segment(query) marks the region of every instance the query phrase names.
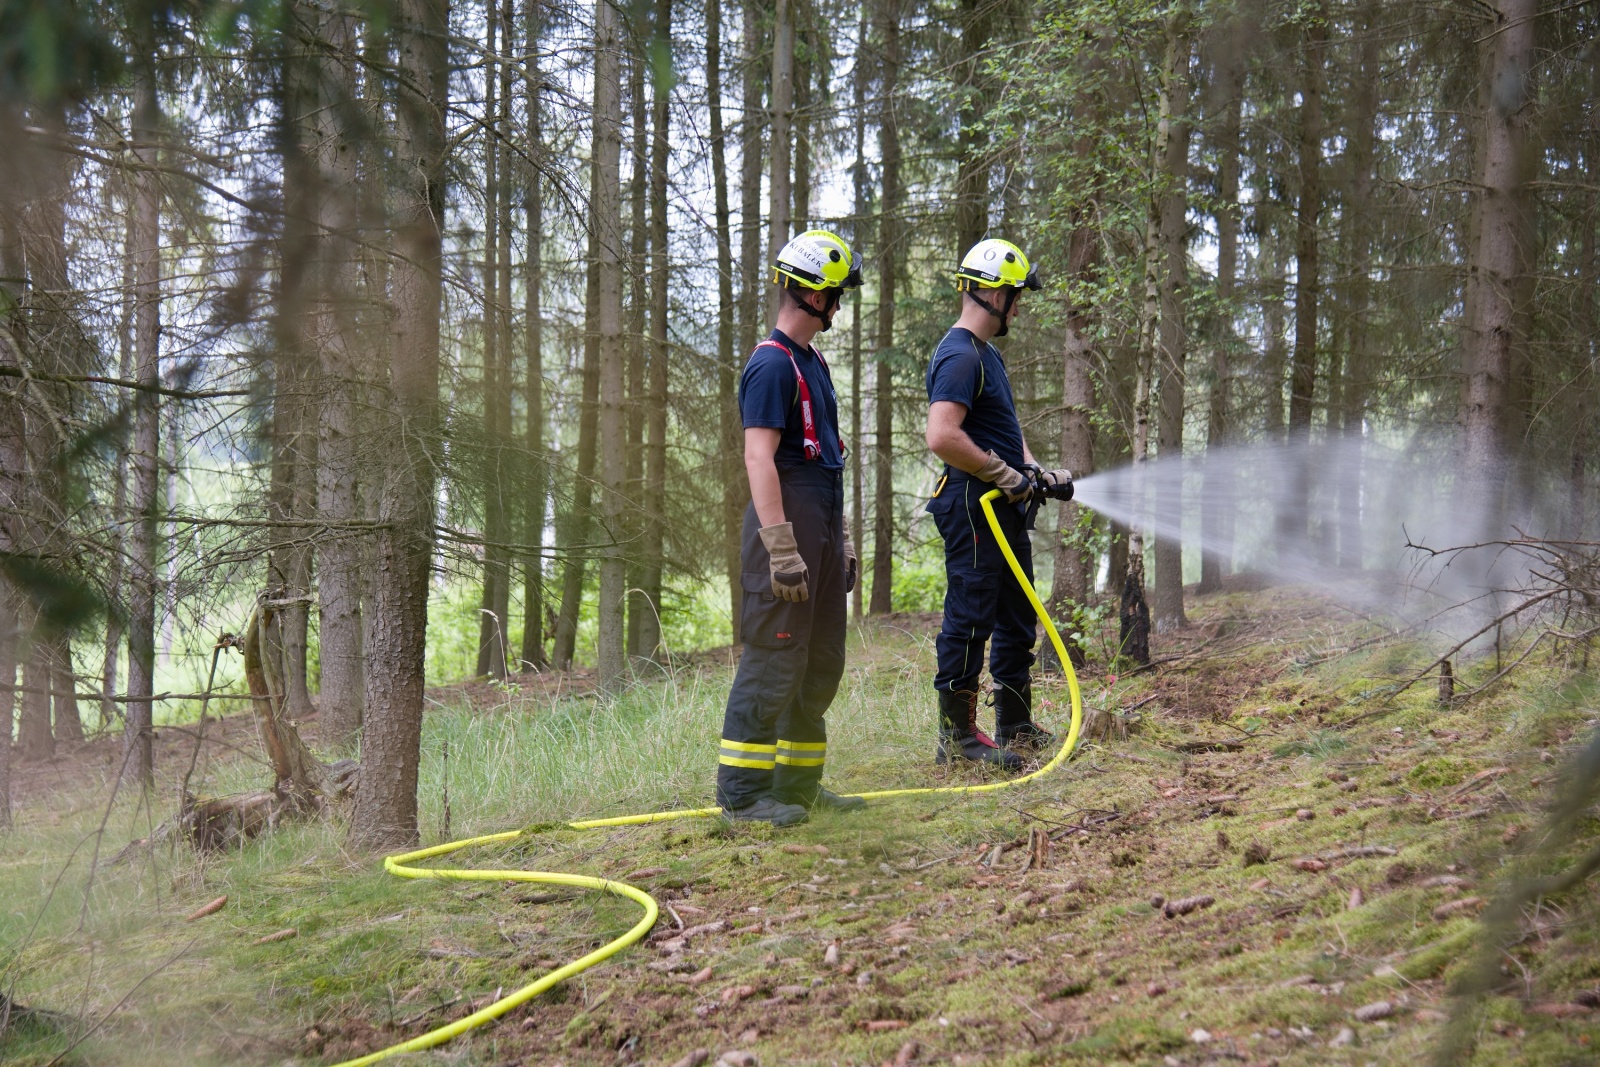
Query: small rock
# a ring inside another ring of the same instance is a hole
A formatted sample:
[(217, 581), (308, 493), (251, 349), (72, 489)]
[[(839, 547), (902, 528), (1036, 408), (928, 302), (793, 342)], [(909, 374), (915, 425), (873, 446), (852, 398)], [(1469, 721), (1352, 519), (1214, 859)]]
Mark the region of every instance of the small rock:
[(1202, 895), (1170, 901), (1166, 903), (1162, 913), (1169, 919), (1211, 906), (1215, 902), (1214, 897), (1207, 895)]
[(1353, 910), (1362, 907), (1364, 903), (1364, 895), (1360, 887), (1354, 887), (1350, 893), (1347, 902), (1347, 910)]
[(1414, 1013), (1414, 1017), (1418, 1023), (1443, 1023), (1449, 1018), (1445, 1012), (1429, 1008), (1421, 1008)]
[(1547, 764), (1553, 762), (1555, 758), (1548, 750), (1541, 750), (1539, 757), (1542, 763), (1546, 763)]
[(1355, 1032), (1350, 1027), (1342, 1027), (1337, 1034), (1329, 1043), (1327, 1047), (1334, 1048), (1346, 1047), (1353, 1044), (1355, 1039)]
[(758, 1067), (759, 1063), (758, 1058), (751, 1052), (744, 1050), (730, 1050), (725, 1052), (718, 1058), (716, 1067)]
[(800, 999), (809, 995), (810, 987), (805, 985), (783, 985), (775, 988), (773, 993), (777, 996), (792, 999)]
[(872, 981), (874, 972), (870, 969), (861, 971), (856, 977), (856, 984), (860, 987), (865, 987), (870, 985)]
[(1276, 1039), (1280, 1038), (1284, 1035), (1282, 1031), (1275, 1027), (1269, 1027), (1266, 1031), (1266, 1035), (1271, 1038)]
[(836, 940), (829, 945), (825, 951), (823, 963), (827, 966), (837, 966), (839, 962), (839, 954), (840, 942)]
[(1314, 810), (1302, 808), (1297, 810), (1295, 814), (1296, 819), (1302, 821), (1309, 821), (1315, 819), (1315, 814)]
[(675, 1062), (671, 1067), (702, 1067), (710, 1057), (709, 1049), (697, 1048)]
[(741, 1043), (751, 1043), (759, 1039), (760, 1033), (757, 1028), (752, 1027), (747, 1029), (741, 1033), (739, 1039)]
[(1386, 1000), (1380, 1000), (1363, 1006), (1354, 1010), (1353, 1016), (1357, 1021), (1366, 1022), (1373, 1022), (1387, 1017), (1393, 1013), (1394, 1009), (1392, 1003)]
[(1148, 997), (1155, 998), (1165, 994), (1168, 991), (1167, 986), (1159, 982), (1153, 981), (1147, 985), (1146, 992)]
[(1252, 841), (1246, 847), (1242, 855), (1242, 865), (1246, 867), (1266, 863), (1270, 857), (1271, 851), (1268, 846), (1260, 842)]
[(1189, 1037), (1190, 1041), (1196, 1044), (1204, 1044), (1208, 1043), (1213, 1039), (1211, 1034), (1203, 1028), (1196, 1028), (1190, 1032)]
[(1160, 894), (1154, 894), (1150, 900), (1150, 905), (1153, 910), (1157, 910), (1161, 909), (1165, 902), (1165, 898)]

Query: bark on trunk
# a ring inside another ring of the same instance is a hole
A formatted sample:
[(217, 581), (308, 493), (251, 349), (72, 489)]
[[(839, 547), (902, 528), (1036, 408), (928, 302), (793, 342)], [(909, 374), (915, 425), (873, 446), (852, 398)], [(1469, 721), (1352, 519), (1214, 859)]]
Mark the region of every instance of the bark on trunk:
[(345, 751), (353, 747), (362, 724), (365, 693), (362, 629), (364, 537), (344, 527), (360, 518), (361, 412), (366, 385), (356, 324), (350, 310), (358, 299), (356, 228), (358, 218), (356, 161), (360, 150), (345, 118), (356, 104), (356, 25), (348, 12), (318, 10), (311, 39), (316, 49), (316, 105), (306, 117), (315, 178), (316, 263), (311, 322), (312, 340), (319, 359), (321, 408), (317, 455), (317, 514), (334, 530), (317, 546), (320, 683), (319, 743), (332, 751)]
[(510, 52), (502, 48), (498, 0), (485, 0), (487, 60), (484, 70), (485, 93), (484, 142), (485, 183), (484, 196), (485, 241), (483, 266), (483, 372), (484, 460), (481, 473), (484, 495), (484, 525), (483, 574), (479, 618), (480, 629), (476, 671), (481, 676), (504, 678), (507, 666), (507, 606), (509, 594), (509, 553), (503, 546), (508, 542), (505, 455), (511, 412), (509, 353), (502, 344), (502, 311), (507, 302), (500, 288), (503, 236), (509, 244), (500, 210), (502, 189), (501, 150), (500, 62), (493, 57)]
[(17, 732), (18, 755), (21, 759), (34, 761), (51, 759), (54, 754), (54, 737), (51, 727), (52, 658), (49, 642), (38, 631), (36, 612), (31, 625), (24, 629), (33, 631), (26, 644), (27, 653), (22, 665), (23, 690)]
[[(1094, 472), (1094, 437), (1091, 417), (1095, 407), (1094, 367), (1096, 355), (1089, 309), (1084, 300), (1072, 299), (1068, 305), (1063, 353), (1063, 390), (1059, 432), (1061, 463), (1080, 479)], [(1088, 605), (1092, 592), (1094, 558), (1086, 543), (1085, 510), (1071, 501), (1060, 507), (1058, 532), (1054, 547), (1054, 577), (1049, 605), (1052, 616), (1058, 619), (1071, 618), (1074, 612)], [(1099, 234), (1082, 218), (1069, 239), (1068, 270), (1076, 292), (1088, 292), (1096, 270)], [(1082, 648), (1074, 642), (1068, 649), (1075, 666), (1082, 666)]]
[(960, 57), (956, 69), (959, 128), (957, 151), (958, 165), (955, 188), (956, 242), (951, 261), (956, 262), (988, 231), (989, 158), (983, 124), (988, 106), (992, 103), (987, 92), (990, 80), (985, 73), (985, 52), (989, 45), (994, 5), (987, 0), (959, 0), (957, 18), (960, 29)]
[[(1187, 14), (1181, 6), (1168, 18), (1166, 71), (1163, 79), (1157, 186), (1161, 197), (1160, 224), (1161, 277), (1158, 358), (1159, 389), (1158, 446), (1161, 462), (1174, 466), (1182, 461), (1187, 344), (1186, 304), (1188, 295), (1186, 234), (1189, 127), (1187, 113), (1191, 89), (1189, 69), (1191, 46)], [(1156, 577), (1154, 603), (1155, 632), (1164, 634), (1187, 625), (1183, 601), (1182, 539), (1171, 535), (1157, 536), (1155, 550)], [(1169, 531), (1182, 528), (1182, 478), (1178, 479), (1173, 495), (1155, 501)]]
[(137, 59), (134, 70), (133, 140), (135, 157), (143, 169), (131, 177), (132, 191), (129, 256), (133, 259), (134, 355), (136, 381), (143, 387), (134, 398), (134, 425), (131, 452), (131, 520), (127, 536), (128, 624), (128, 682), (125, 721), (123, 774), (126, 781), (148, 789), (153, 783), (152, 707), (155, 642), (158, 459), (160, 404), (153, 390), (159, 383), (160, 287), (160, 192), (156, 173), (159, 114), (155, 76), (153, 26), (135, 22)]
[[(774, 38), (772, 58), (771, 135), (769, 190), (770, 197), (768, 246), (769, 260), (774, 260), (791, 235), (791, 167), (794, 49), (795, 45), (794, 0), (774, 0)], [(775, 323), (782, 290), (775, 285), (769, 289), (767, 305), (767, 322), (769, 326)]]
[(292, 799), (297, 808), (308, 810), (314, 803), (314, 798), (327, 792), (327, 768), (313, 756), (301, 738), (287, 709), (285, 687), (287, 680), (280, 668), (284, 660), (282, 614), (270, 605), (270, 593), (258, 599), (240, 644), (244, 669), (252, 697), (252, 708), (260, 736), (274, 770), (276, 791)]
[(574, 656), (578, 623), (581, 611), (588, 551), (579, 548), (594, 528), (592, 512), (599, 407), (598, 280), (595, 228), (591, 227), (587, 270), (585, 327), (576, 478), (570, 507), (565, 521), (558, 530), (558, 538), (566, 553), (561, 600), (553, 641), (553, 664), (560, 670), (570, 670)]
[[(17, 654), (17, 642), (16, 607), (10, 584), (4, 577), (0, 577), (0, 832), (12, 826), (11, 795), (11, 755), (16, 702)], [(0, 433), (5, 423), (0, 421)]]
[[(525, 174), (526, 256), (524, 266), (524, 330), (526, 377), (528, 489), (524, 501), (523, 542), (530, 546), (524, 569), (524, 625), (520, 656), (523, 669), (543, 669), (547, 664), (544, 647), (544, 589), (543, 550), (547, 497), (547, 466), (543, 434), (544, 413), (542, 283), (543, 175), (531, 170)], [(525, 153), (534, 161), (544, 160), (541, 95), (543, 78), (536, 63), (530, 60), (525, 67), (526, 129)], [(528, 56), (537, 56), (540, 39), (541, 0), (525, 0), (525, 49)]]
[(901, 199), (901, 149), (895, 104), (901, 61), (901, 0), (884, 0), (880, 12), (880, 35), (882, 47), (879, 126), (883, 192), (879, 228), (876, 389), (874, 458), (875, 472), (871, 614), (885, 614), (892, 610), (893, 552), (895, 541), (893, 479), (894, 338), (897, 280), (901, 238), (898, 216)]
[(1532, 201), (1529, 186), (1535, 157), (1529, 133), (1533, 62), (1538, 29), (1536, 0), (1500, 0), (1494, 5), (1490, 28), (1482, 37), (1485, 43), (1482, 169), (1473, 205), (1476, 240), (1469, 253), (1467, 295), (1470, 311), (1464, 356), (1469, 371), (1466, 382), (1463, 439), (1464, 461), (1476, 484), (1471, 489), (1484, 513), (1485, 535), (1498, 528), (1512, 443), (1505, 438), (1517, 355), (1526, 339), (1519, 335), (1526, 321), (1517, 299), (1526, 291), (1534, 238)]
[(620, 540), (623, 533), (626, 507), (625, 463), (626, 435), (621, 285), (622, 279), (621, 201), (619, 196), (622, 107), (620, 88), (620, 17), (612, 0), (597, 0), (595, 20), (594, 121), (593, 135), (596, 183), (591, 191), (592, 216), (597, 238), (597, 317), (600, 377), (600, 434), (602, 505), (606, 547), (602, 550), (597, 610), (597, 649), (599, 685), (607, 693), (619, 692), (626, 674), (624, 621), (625, 563)]
[(1211, 379), (1208, 395), (1206, 456), (1201, 496), (1202, 557), (1198, 593), (1214, 592), (1231, 569), (1235, 487), (1232, 466), (1215, 460), (1214, 454), (1228, 445), (1231, 434), (1231, 358), (1237, 339), (1234, 330), (1239, 230), (1240, 141), (1247, 37), (1244, 19), (1231, 16), (1215, 30), (1211, 52), (1214, 59), (1210, 113), (1217, 154), (1217, 209), (1215, 216), (1218, 235), (1216, 294), (1220, 311), (1218, 328), (1212, 340)]
[(82, 742), (85, 738), (76, 695), (76, 675), (74, 670), (70, 635), (59, 632), (50, 641), (51, 685), (54, 719), (54, 737), (57, 742)]
[(627, 446), (625, 460), (625, 537), (627, 541), (624, 606), (626, 618), (626, 655), (629, 662), (642, 653), (643, 620), (652, 610), (642, 599), (645, 565), (642, 550), (645, 520), (642, 504), (645, 484), (645, 425), (649, 399), (646, 393), (649, 364), (648, 315), (651, 296), (647, 291), (650, 224), (647, 215), (649, 184), (650, 110), (645, 90), (648, 43), (643, 39), (645, 25), (642, 9), (631, 13), (628, 27), (631, 143), (629, 193), (631, 216), (626, 277), (630, 281), (625, 330)]
[[(650, 348), (647, 425), (647, 450), (645, 480), (642, 600), (637, 609), (640, 619), (639, 653), (654, 660), (662, 650), (660, 621), (664, 566), (666, 457), (669, 401), (668, 350), (668, 294), (669, 276), (667, 198), (670, 96), (664, 71), (654, 79), (650, 172), (651, 260)], [(672, 0), (656, 0), (654, 55), (670, 54)]]
[(448, 79), (448, 4), (443, 0), (397, 0), (395, 26), (399, 64), (396, 116), (398, 142), (393, 194), (394, 254), (391, 276), (394, 332), (391, 341), (391, 401), (384, 430), (389, 462), (384, 473), (381, 519), (365, 638), (368, 655), (385, 669), (368, 672), (361, 773), (349, 833), (350, 846), (364, 851), (404, 847), (418, 839), (417, 788), (424, 689), (424, 661), (430, 569), (433, 549), (441, 292), (441, 223), (444, 216), (444, 126)]
[[(867, 4), (859, 8), (853, 76), (854, 160), (852, 168), (853, 204), (851, 238), (854, 256), (864, 260), (868, 236), (868, 173), (865, 159), (866, 95), (869, 78), (866, 44), (868, 31)], [(863, 409), (866, 393), (863, 373), (862, 336), (865, 313), (862, 296), (858, 293), (851, 309), (851, 382), (849, 452), (848, 460), (851, 479), (851, 526), (854, 544), (861, 544), (864, 537), (864, 451), (862, 447)], [(859, 621), (863, 615), (865, 577), (859, 573), (850, 595), (852, 616)]]
[(1299, 188), (1296, 227), (1296, 272), (1295, 331), (1290, 382), (1288, 441), (1299, 448), (1291, 458), (1291, 482), (1284, 511), (1279, 520), (1280, 550), (1302, 551), (1309, 533), (1310, 464), (1306, 449), (1310, 439), (1318, 353), (1317, 338), (1320, 277), (1319, 221), (1322, 201), (1321, 164), (1323, 129), (1322, 97), (1326, 32), (1326, 6), (1319, 1), (1311, 9), (1302, 45), (1298, 158)]
[(739, 618), (742, 601), (739, 556), (739, 517), (743, 504), (741, 467), (738, 461), (740, 425), (735, 387), (737, 368), (734, 347), (734, 313), (732, 241), (726, 153), (726, 133), (723, 122), (722, 43), (722, 14), (720, 0), (707, 0), (705, 57), (710, 120), (710, 133), (717, 256), (718, 312), (716, 342), (719, 459), (717, 471), (721, 484), (722, 554), (730, 601), (731, 644), (739, 641)]

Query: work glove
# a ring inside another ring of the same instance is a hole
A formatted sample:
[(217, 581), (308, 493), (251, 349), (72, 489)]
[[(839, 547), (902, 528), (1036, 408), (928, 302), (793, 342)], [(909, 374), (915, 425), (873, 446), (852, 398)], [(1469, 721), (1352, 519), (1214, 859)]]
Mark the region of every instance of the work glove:
[(980, 480), (994, 484), (1002, 493), (1008, 503), (1016, 503), (1026, 501), (1032, 494), (1033, 486), (1025, 475), (1006, 464), (994, 451), (990, 449), (988, 461), (973, 474)]
[(1047, 498), (1070, 502), (1073, 497), (1074, 489), (1071, 472), (1065, 469), (1056, 469), (1048, 471), (1042, 471), (1035, 477), (1035, 483), (1041, 493)]
[(859, 568), (858, 556), (852, 540), (848, 517), (841, 516), (843, 535), (843, 552), (845, 560), (845, 588), (846, 594), (852, 592), (856, 584)]
[(805, 602), (808, 598), (808, 568), (798, 551), (791, 522), (785, 522), (761, 528), (759, 532), (764, 545), (768, 551), (772, 591), (777, 598), (792, 602)]

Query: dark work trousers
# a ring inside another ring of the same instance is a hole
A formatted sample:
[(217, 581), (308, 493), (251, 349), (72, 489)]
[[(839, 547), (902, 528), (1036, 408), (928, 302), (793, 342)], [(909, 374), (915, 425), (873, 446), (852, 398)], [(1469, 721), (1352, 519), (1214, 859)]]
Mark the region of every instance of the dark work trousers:
[[(945, 545), (947, 584), (942, 627), (936, 640), (937, 668), (934, 685), (938, 691), (978, 691), (986, 642), (990, 643), (990, 672), (995, 683), (1021, 691), (1028, 681), (1036, 638), (1036, 616), (1029, 599), (1004, 558), (981, 507), (980, 498), (994, 486), (953, 470), (928, 505)], [(1007, 504), (1002, 497), (993, 502), (995, 514), (1010, 546), (1030, 583), (1033, 579), (1031, 546), (1020, 505)]]
[(719, 755), (717, 800), (725, 810), (745, 807), (769, 793), (782, 802), (809, 805), (817, 795), (826, 755), (825, 713), (838, 690), (845, 663), (846, 617), (842, 472), (810, 465), (779, 471), (785, 519), (792, 523), (796, 544), (809, 572), (809, 598), (797, 604), (774, 597), (769, 560), (753, 505), (747, 507), (743, 525), (741, 563), (743, 592), (741, 630), (744, 649), (728, 699)]

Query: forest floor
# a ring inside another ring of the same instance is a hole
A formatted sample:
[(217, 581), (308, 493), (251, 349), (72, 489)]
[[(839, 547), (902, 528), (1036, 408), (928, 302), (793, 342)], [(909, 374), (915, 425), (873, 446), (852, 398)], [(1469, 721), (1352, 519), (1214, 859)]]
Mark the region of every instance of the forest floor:
[[(1305, 593), (1269, 588), (1193, 599), (1191, 629), (1159, 643), (1157, 669), (1115, 679), (1097, 667), (1082, 679), (1088, 706), (1127, 714), (1129, 738), (1090, 741), (1055, 775), (995, 794), (883, 800), (861, 815), (824, 815), (788, 832), (703, 820), (583, 833), (562, 830), (458, 857), (464, 867), (501, 866), (622, 877), (646, 887), (666, 906), (657, 936), (456, 1043), (394, 1063), (596, 1065), (697, 1063), (696, 1049), (731, 1064), (1414, 1063), (1432, 1055), (1456, 1011), (1481, 1064), (1579, 1064), (1600, 1058), (1600, 886), (1540, 904), (1512, 949), (1488, 963), (1493, 990), (1472, 1006), (1450, 994), (1481, 965), (1479, 909), (1515, 871), (1560, 869), (1576, 849), (1528, 858), (1563, 765), (1596, 725), (1595, 688), (1564, 664), (1533, 662), (1469, 704), (1439, 708), (1432, 680), (1397, 692), (1431, 658), (1416, 644)], [(195, 748), (193, 730), (162, 729), (159, 788), (148, 804), (110, 796), (117, 746), (105, 740), (19, 772), (19, 825), (0, 853), (0, 993), (33, 1010), (0, 1034), (0, 1062), (23, 1064), (315, 1064), (364, 1053), (452, 1020), (619, 934), (637, 921), (637, 906), (617, 898), (516, 885), (404, 882), (342, 849), (339, 822), (281, 826), (236, 852), (206, 858), (169, 843), (125, 849), (166, 817)], [(731, 653), (706, 653), (599, 712), (590, 687), (558, 676), (436, 690), (424, 738), (423, 823), (426, 843), (536, 823), (708, 804)], [(932, 768), (932, 618), (903, 617), (853, 630), (847, 679), (831, 717), (829, 783), (839, 791), (974, 781)], [(265, 785), (265, 766), (247, 720), (209, 725), (195, 780), (211, 793)], [(1065, 729), (1066, 686), (1041, 680), (1042, 721)], [(1463, 687), (1494, 670), (1487, 662), (1457, 665)], [(221, 910), (186, 922), (201, 905), (226, 894)]]

